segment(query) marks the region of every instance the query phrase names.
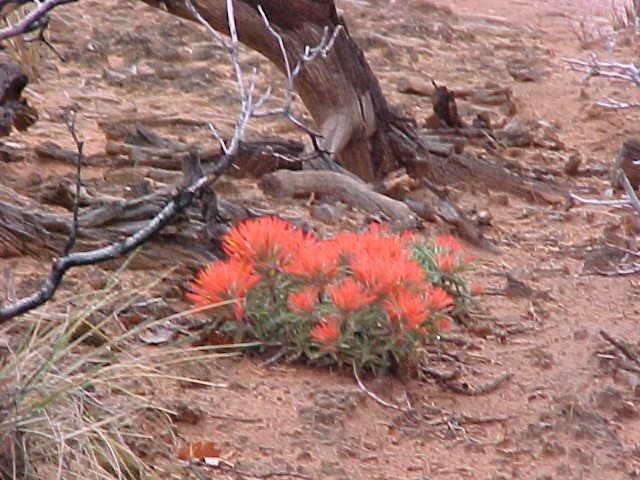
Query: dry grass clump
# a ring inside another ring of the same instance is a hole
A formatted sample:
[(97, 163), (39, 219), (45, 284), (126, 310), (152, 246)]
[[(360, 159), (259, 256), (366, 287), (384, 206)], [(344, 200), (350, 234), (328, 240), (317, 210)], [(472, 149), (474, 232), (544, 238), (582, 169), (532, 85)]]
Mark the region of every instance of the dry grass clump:
[[(0, 330), (0, 479), (128, 479), (185, 478), (173, 457), (176, 441), (169, 411), (162, 406), (163, 395), (159, 395), (157, 384), (160, 378), (169, 378), (177, 365), (202, 359), (204, 350), (165, 346), (150, 350), (131, 340), (142, 330), (167, 319), (150, 319), (119, 335), (111, 334), (114, 314), (137, 300), (149, 287), (135, 291), (121, 289), (113, 282), (103, 290), (81, 297), (57, 301), (55, 307), (72, 303), (83, 305), (64, 315), (41, 313), (23, 317)], [(101, 331), (99, 346), (89, 347), (85, 342)], [(206, 354), (207, 362), (226, 354)], [(20, 341), (12, 340), (19, 331)], [(174, 380), (190, 381), (174, 376)]]

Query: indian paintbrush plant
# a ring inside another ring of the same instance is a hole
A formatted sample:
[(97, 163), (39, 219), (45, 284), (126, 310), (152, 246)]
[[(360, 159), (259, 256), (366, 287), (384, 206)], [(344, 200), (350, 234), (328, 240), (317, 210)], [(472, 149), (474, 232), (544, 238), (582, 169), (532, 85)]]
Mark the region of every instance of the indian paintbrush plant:
[(378, 373), (404, 365), (415, 365), (420, 349), (448, 326), (453, 312), (466, 308), (472, 293), (459, 274), (471, 268), (471, 258), (463, 253), (461, 243), (449, 235), (438, 236), (432, 242), (424, 242), (408, 234), (397, 235), (378, 225), (372, 225), (365, 233), (340, 233), (329, 239), (321, 240), (294, 227), (287, 222), (273, 217), (265, 217), (238, 224), (223, 238), (223, 247), (229, 259), (212, 263), (198, 273), (186, 296), (199, 307), (213, 306), (210, 313), (219, 329), (234, 337), (235, 342), (259, 341), (266, 345), (281, 345), (291, 360), (302, 359), (316, 365), (355, 365), (360, 368)]

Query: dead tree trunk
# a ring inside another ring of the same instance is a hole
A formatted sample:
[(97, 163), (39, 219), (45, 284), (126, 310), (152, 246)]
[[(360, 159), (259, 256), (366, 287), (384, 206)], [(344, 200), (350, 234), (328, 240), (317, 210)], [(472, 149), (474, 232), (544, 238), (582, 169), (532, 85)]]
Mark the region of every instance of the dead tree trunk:
[[(365, 180), (379, 178), (403, 163), (403, 156), (411, 152), (411, 144), (415, 145), (415, 136), (407, 121), (399, 118), (392, 113), (378, 83), (361, 50), (350, 36), (343, 19), (338, 18), (333, 0), (235, 0), (235, 13), (240, 41), (262, 54), (284, 71), (284, 62), (276, 39), (267, 29), (258, 11), (258, 4), (262, 7), (271, 25), (282, 37), (292, 66), (300, 59), (305, 47), (317, 45), (321, 40), (325, 27), (332, 29), (342, 26), (333, 48), (325, 58), (319, 58), (305, 65), (295, 81), (295, 88), (322, 135), (321, 148), (335, 155), (342, 165)], [(228, 32), (226, 0), (193, 0), (193, 4), (205, 20), (215, 29), (222, 32)], [(189, 19), (193, 17), (182, 0), (141, 0), (152, 6), (165, 9), (171, 13)]]

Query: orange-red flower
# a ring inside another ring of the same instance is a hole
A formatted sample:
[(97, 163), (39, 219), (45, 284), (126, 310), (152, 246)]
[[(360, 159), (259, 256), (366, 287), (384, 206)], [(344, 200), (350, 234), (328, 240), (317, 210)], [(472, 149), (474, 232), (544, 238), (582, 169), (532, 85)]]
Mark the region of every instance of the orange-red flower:
[(442, 318), (438, 318), (436, 322), (436, 324), (439, 330), (445, 330), (449, 328), (450, 328), (450, 322), (448, 319)]
[(349, 264), (354, 275), (358, 280), (368, 287), (371, 292), (382, 296), (387, 294), (393, 290), (397, 285), (399, 281), (398, 275), (394, 268), (390, 265), (383, 258), (370, 256), (365, 254), (361, 254), (352, 258)]
[(434, 243), (439, 247), (449, 250), (449, 252), (454, 253), (461, 251), (463, 247), (462, 243), (454, 237), (448, 234), (442, 234), (434, 237)]
[(340, 338), (340, 332), (337, 318), (332, 316), (327, 319), (323, 319), (314, 326), (310, 332), (310, 338), (319, 343), (326, 345), (334, 343)]
[(479, 284), (472, 284), (470, 288), (470, 294), (473, 296), (479, 296), (483, 294), (484, 292), (484, 288)]
[(242, 319), (245, 293), (260, 280), (259, 276), (252, 273), (249, 266), (236, 260), (224, 262), (214, 262), (200, 271), (195, 280), (189, 283), (191, 291), (185, 295), (199, 307), (232, 300), (231, 308), (236, 319)]
[(376, 297), (368, 292), (362, 284), (351, 277), (346, 277), (342, 283), (332, 286), (327, 289), (332, 302), (338, 310), (345, 312), (349, 312), (357, 310), (371, 303)]
[(339, 245), (331, 241), (323, 241), (319, 242), (307, 240), (290, 260), (289, 264), (284, 267), (285, 271), (293, 275), (315, 283), (322, 284), (326, 283), (331, 280), (335, 276), (337, 269), (338, 258), (341, 252)]
[(453, 272), (457, 265), (456, 253), (439, 253), (434, 256), (434, 261), (438, 269), (443, 272)]
[(439, 311), (445, 309), (453, 304), (453, 299), (446, 291), (439, 287), (432, 287), (427, 290), (426, 295), (427, 302), (428, 308), (432, 311)]
[(409, 287), (422, 285), (426, 280), (425, 274), (422, 268), (414, 261), (407, 258), (398, 261), (390, 266), (396, 270), (399, 278), (403, 285)]
[(368, 287), (373, 294), (384, 295), (399, 287), (406, 286), (420, 286), (426, 279), (423, 271), (415, 261), (411, 260), (408, 245), (409, 238), (406, 234), (401, 237), (388, 233), (387, 228), (373, 223), (367, 232), (354, 238), (350, 235), (344, 234), (336, 236), (336, 241), (342, 245), (344, 250), (349, 252), (349, 266), (357, 279)]
[(388, 232), (388, 228), (383, 225), (372, 223), (366, 233), (359, 234), (348, 232), (336, 234), (333, 241), (340, 245), (342, 251), (348, 256), (355, 255), (382, 256), (390, 258), (396, 258), (401, 257), (406, 254), (404, 244), (408, 238), (404, 236), (401, 238)]
[(290, 293), (288, 297), (288, 306), (291, 311), (295, 313), (304, 315), (312, 312), (318, 299), (319, 289), (311, 286), (305, 286), (298, 291)]
[(237, 225), (223, 237), (223, 249), (231, 257), (246, 263), (256, 264), (259, 270), (265, 268), (280, 268), (288, 263), (290, 259), (298, 250), (307, 237), (301, 230), (295, 228), (287, 222), (276, 217), (262, 217), (257, 219), (247, 220)]
[(429, 308), (422, 297), (413, 293), (406, 289), (402, 289), (395, 292), (382, 304), (392, 324), (401, 321), (403, 326), (408, 330), (418, 329), (422, 323), (426, 320), (430, 312)]
[(343, 232), (335, 235), (332, 241), (337, 247), (340, 252), (348, 257), (352, 254), (361, 250), (361, 235), (351, 232)]
[(356, 278), (370, 289), (371, 292), (380, 295), (386, 295), (401, 287), (414, 287), (422, 285), (425, 281), (425, 276), (423, 271), (417, 263), (407, 258), (403, 255), (387, 256), (382, 254), (377, 256), (368, 255), (363, 253), (356, 255), (351, 259), (350, 266)]

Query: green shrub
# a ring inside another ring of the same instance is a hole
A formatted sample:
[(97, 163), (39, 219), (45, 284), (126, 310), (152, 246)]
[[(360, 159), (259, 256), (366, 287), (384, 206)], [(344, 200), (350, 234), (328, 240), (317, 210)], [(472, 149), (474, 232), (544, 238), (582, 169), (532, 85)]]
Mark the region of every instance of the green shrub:
[(222, 240), (229, 260), (215, 262), (204, 268), (190, 284), (189, 298), (199, 307), (218, 306), (211, 314), (220, 328), (239, 342), (256, 341), (283, 346), (290, 359), (302, 359), (318, 365), (354, 365), (378, 373), (400, 365), (412, 365), (420, 348), (442, 329), (449, 325), (448, 314), (453, 308), (463, 308), (471, 293), (459, 274), (470, 268), (470, 258), (462, 253), (460, 242), (449, 236), (440, 236), (430, 243), (423, 243), (406, 234), (399, 236), (375, 225), (363, 234), (342, 233), (329, 240), (319, 240), (276, 218), (267, 217), (238, 224)]

